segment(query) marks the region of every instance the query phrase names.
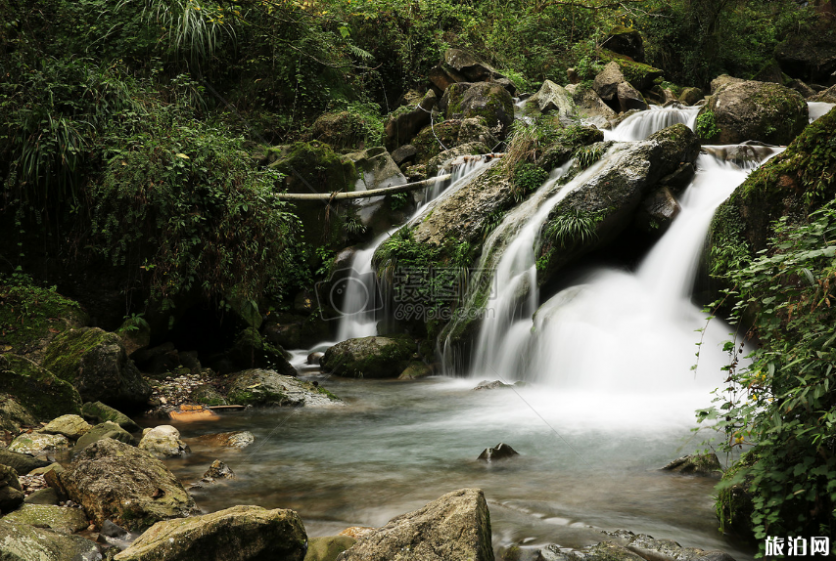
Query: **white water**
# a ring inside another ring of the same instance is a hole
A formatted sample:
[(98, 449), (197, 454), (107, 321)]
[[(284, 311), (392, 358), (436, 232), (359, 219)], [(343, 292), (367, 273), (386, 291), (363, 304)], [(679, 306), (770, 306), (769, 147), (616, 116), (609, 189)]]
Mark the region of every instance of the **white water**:
[[(334, 284), (331, 291), (331, 302), (340, 314), (337, 337), (337, 341), (376, 335), (378, 322), (385, 303), (378, 286), (372, 264), (374, 253), (381, 244), (401, 227), (398, 226), (376, 237), (368, 248), (356, 251), (352, 259), (350, 274), (343, 280)], [(487, 164), (482, 157), (469, 157), (453, 162), (452, 177), (446, 181), (439, 181), (427, 188), (424, 200), (410, 220), (414, 220), (427, 210), (427, 203), (436, 199), (443, 193), (447, 194), (459, 188), (471, 179), (472, 174)], [(439, 171), (439, 175), (443, 175), (444, 171)]]
[(836, 104), (832, 104), (823, 102), (808, 102), (809, 118), (809, 122), (811, 123), (817, 119), (825, 115), (836, 106)]
[(613, 131), (604, 131), (605, 140), (620, 141), (629, 141), (644, 140), (653, 133), (678, 123), (684, 124), (693, 130), (700, 107), (685, 107), (675, 106), (663, 108), (656, 105), (651, 105), (649, 110), (640, 112), (630, 116), (621, 123)]

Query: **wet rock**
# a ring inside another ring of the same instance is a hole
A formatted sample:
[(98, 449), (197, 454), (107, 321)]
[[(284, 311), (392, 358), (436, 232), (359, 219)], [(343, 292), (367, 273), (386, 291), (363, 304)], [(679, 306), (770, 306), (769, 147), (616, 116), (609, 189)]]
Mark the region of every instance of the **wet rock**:
[(35, 505), (58, 505), (60, 498), (55, 488), (47, 488), (41, 489), (33, 493), (25, 498), (24, 503)]
[(303, 561), (307, 547), (307, 538), (301, 519), (294, 511), (281, 509), (269, 510), (254, 506), (237, 506), (210, 514), (189, 518), (158, 523), (142, 535), (126, 550), (116, 555), (115, 561), (179, 561), (185, 559), (199, 559), (203, 561), (259, 561), (264, 560)]
[(128, 416), (113, 408), (100, 402), (89, 402), (82, 405), (82, 415), (87, 421), (98, 424), (104, 423), (108, 421), (115, 423), (121, 428), (130, 433), (134, 433), (138, 432), (142, 429), (132, 420)]
[(586, 119), (590, 119), (597, 125), (603, 126), (613, 119), (617, 117), (616, 112), (605, 103), (593, 89), (580, 84), (572, 89), (571, 93), (576, 107), (580, 116)]
[(51, 421), (39, 431), (46, 434), (58, 435), (62, 435), (69, 439), (76, 440), (88, 432), (93, 427), (80, 416), (76, 415), (64, 415)]
[(47, 421), (64, 414), (76, 414), (80, 412), (81, 404), (81, 399), (76, 389), (69, 383), (56, 377), (52, 372), (23, 357), (11, 354), (2, 354), (0, 358), (0, 394), (7, 394), (14, 396), (14, 400), (29, 412), (37, 419)]
[(667, 187), (663, 187), (654, 191), (644, 198), (639, 209), (636, 214), (635, 221), (636, 227), (645, 232), (660, 235), (665, 232), (681, 210), (679, 203)]
[(836, 104), (836, 86), (833, 86), (828, 89), (819, 93), (811, 98), (810, 97), (811, 101), (822, 102), (827, 103)]
[(428, 161), (425, 168), (428, 175), (433, 176), (437, 174), (439, 170), (450, 166), (447, 166), (461, 157), (476, 156), (490, 153), (490, 149), (487, 144), (480, 142), (469, 142), (441, 152)]
[(635, 109), (641, 111), (648, 109), (648, 105), (639, 91), (627, 82), (621, 82), (617, 87), (617, 93), (618, 103), (621, 111), (624, 112)]
[(490, 463), (495, 461), (508, 459), (520, 455), (510, 446), (504, 443), (500, 443), (492, 448), (488, 448), (483, 451), (477, 459), (483, 461)]
[(643, 39), (641, 33), (634, 29), (621, 26), (616, 26), (611, 30), (609, 35), (603, 43), (603, 47), (613, 52), (630, 57), (635, 61), (640, 63), (644, 61), (644, 56)]
[(539, 551), (535, 561), (581, 561), (581, 557), (572, 552), (564, 551), (558, 546), (554, 544), (550, 544)]
[(133, 362), (129, 359), (119, 336), (96, 328), (82, 328), (67, 331), (56, 337), (49, 345), (44, 360), (44, 367), (54, 373), (56, 377), (71, 383), (77, 389), (85, 401), (101, 401), (115, 407), (137, 409), (145, 406), (151, 394), (151, 388), (144, 380)]
[(71, 534), (87, 528), (89, 523), (83, 509), (37, 504), (24, 504), (21, 508), (3, 517), (4, 521), (16, 524), (24, 524), (41, 528), (46, 528), (67, 534)]
[(59, 434), (54, 434), (29, 433), (18, 436), (9, 446), (9, 451), (36, 456), (40, 456), (54, 453), (60, 450), (64, 450), (69, 449), (70, 444), (68, 439), (64, 436)]
[(245, 448), (254, 442), (254, 437), (252, 433), (248, 431), (235, 431), (231, 432), (201, 435), (193, 439), (194, 443), (204, 446), (225, 447), (240, 449)]
[(306, 363), (310, 365), (319, 365), (321, 360), (324, 356), (324, 352), (313, 352), (308, 355), (306, 359)]
[(541, 87), (540, 90), (526, 101), (526, 107), (535, 107), (541, 113), (557, 112), (562, 117), (568, 117), (574, 114), (576, 110), (574, 101), (571, 94), (562, 87), (547, 79)]
[(94, 443), (104, 440), (115, 440), (130, 445), (134, 445), (135, 441), (134, 437), (115, 423), (109, 421), (105, 421), (107, 422), (96, 425), (77, 441), (74, 450), (77, 453)]
[(631, 538), (626, 547), (630, 552), (637, 554), (645, 559), (673, 559), (681, 561), (695, 561), (699, 559), (703, 559), (709, 552), (695, 548), (684, 548), (678, 543), (672, 540), (666, 539), (655, 539), (651, 536), (644, 534), (638, 534)]
[(401, 185), (407, 183), (396, 162), (384, 147), (375, 147), (360, 152), (350, 153), (345, 156), (353, 161), (358, 174), (358, 179), (354, 190), (370, 190)]
[(356, 540), (347, 536), (329, 536), (327, 537), (312, 538), (309, 542), (309, 546), (304, 561), (335, 561), (340, 553), (348, 549), (356, 543)]
[(398, 377), (399, 380), (412, 380), (424, 378), (432, 375), (433, 371), (431, 367), (423, 362), (418, 361), (414, 361), (410, 363)]
[(95, 544), (91, 541), (81, 537), (68, 535), (62, 533), (23, 524), (16, 524), (0, 519), (0, 557), (5, 561), (71, 561), (100, 559), (101, 557)]
[(223, 462), (219, 460), (215, 460), (210, 466), (210, 468), (203, 474), (203, 480), (208, 479), (215, 480), (220, 479), (235, 480), (236, 477), (233, 471)]
[(484, 390), (505, 389), (509, 389), (514, 387), (510, 384), (508, 384), (498, 380), (492, 381), (486, 380), (482, 380), (473, 390)]
[(786, 84), (787, 87), (796, 91), (806, 99), (808, 99), (816, 95), (816, 91), (809, 86), (801, 80), (795, 79)]
[(49, 465), (49, 462), (35, 458), (31, 455), (13, 452), (6, 449), (0, 448), (0, 464), (11, 467), (19, 473), (26, 474), (38, 468), (41, 468)]
[(161, 425), (154, 428), (146, 429), (139, 444), (139, 449), (147, 452), (158, 459), (181, 457), (190, 453), (189, 447), (180, 440), (180, 433), (175, 427), (168, 425)]
[(514, 118), (514, 109), (513, 98), (501, 85), (486, 83), (476, 83), (466, 91), (461, 102), (461, 110), (464, 119), (475, 117), (482, 117), (488, 127), (492, 130), (497, 129), (497, 136), (500, 140), (504, 138)]
[(398, 148), (392, 152), (391, 156), (394, 162), (399, 166), (414, 162), (418, 150), (412, 144), (407, 144)]
[(8, 466), (0, 464), (0, 513), (7, 513), (16, 509), (24, 502), (25, 497), (18, 479), (18, 474), (16, 470)]
[(621, 545), (613, 542), (605, 541), (591, 548), (588, 555), (584, 557), (585, 560), (594, 561), (646, 561), (644, 558)]
[(299, 380), (294, 377), (285, 376), (269, 370), (253, 369), (230, 375), (230, 382), (227, 399), (231, 404), (265, 406), (303, 406), (314, 407), (331, 405), (340, 401), (336, 396), (321, 386)]
[(327, 350), (321, 362), (323, 370), (343, 377), (376, 379), (383, 378), (395, 378), (409, 366), (417, 349), (413, 340), (409, 337), (372, 337), (351, 339), (338, 343)]
[(737, 144), (749, 140), (756, 140), (772, 144), (787, 145), (808, 125), (808, 110), (806, 102), (797, 92), (777, 84), (757, 81), (730, 81), (717, 88), (706, 106), (701, 112), (701, 116), (707, 112), (712, 112), (720, 133), (706, 140), (721, 144)]
[(494, 557), (491, 542), (490, 516), (483, 492), (477, 489), (462, 489), (447, 494), (417, 510), (392, 519), (387, 525), (367, 535), (355, 545), (338, 556), (338, 561), (389, 561), (401, 558), (404, 550), (408, 548), (410, 559), (420, 559), (424, 561), (493, 561)]
[(439, 101), (435, 93), (430, 89), (417, 106), (408, 106), (402, 107), (390, 114), (385, 126), (386, 139), (384, 144), (388, 150), (393, 151), (399, 147), (409, 143), (424, 127), (430, 125), (431, 119), (431, 112)]
[(60, 481), (70, 498), (83, 506), (88, 515), (99, 525), (108, 519), (128, 529), (144, 529), (159, 521), (188, 516), (195, 512), (194, 501), (177, 479), (160, 461), (143, 451), (112, 439), (106, 439), (97, 442), (84, 449), (60, 476)]
[(202, 384), (193, 390), (190, 395), (191, 400), (197, 403), (207, 406), (216, 406), (229, 405), (226, 399), (214, 385), (210, 384)]
[(699, 454), (684, 456), (670, 462), (661, 469), (665, 471), (670, 471), (676, 473), (706, 476), (720, 478), (723, 471), (720, 463), (715, 453), (708, 454)]

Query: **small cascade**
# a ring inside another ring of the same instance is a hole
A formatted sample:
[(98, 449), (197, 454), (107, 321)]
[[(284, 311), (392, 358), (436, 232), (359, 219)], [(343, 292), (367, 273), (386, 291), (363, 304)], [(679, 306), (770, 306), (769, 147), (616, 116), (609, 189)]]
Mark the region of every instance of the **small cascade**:
[(604, 131), (605, 140), (612, 141), (635, 141), (644, 140), (652, 134), (663, 129), (678, 123), (684, 124), (693, 130), (695, 126), (697, 116), (700, 111), (700, 107), (689, 107), (677, 106), (663, 107), (652, 105), (649, 110), (640, 112), (630, 116), (622, 122), (612, 131)]
[(832, 104), (823, 102), (808, 102), (809, 118), (809, 122), (811, 123), (823, 116), (832, 110), (836, 105), (836, 104)]
[[(331, 301), (341, 314), (337, 332), (337, 342), (353, 338), (373, 336), (377, 333), (377, 323), (383, 317), (384, 299), (380, 292), (372, 263), (373, 256), (378, 247), (396, 231), (402, 227), (398, 226), (375, 238), (368, 248), (356, 251), (351, 262), (351, 269), (345, 278), (335, 283), (331, 291)], [(468, 156), (457, 159), (451, 165), (453, 169), (450, 179), (437, 182), (426, 189), (424, 200), (411, 218), (410, 222), (421, 216), (429, 208), (428, 204), (442, 195), (454, 191), (470, 180), (475, 172), (486, 165), (485, 158)], [(445, 175), (441, 170), (438, 175)]]

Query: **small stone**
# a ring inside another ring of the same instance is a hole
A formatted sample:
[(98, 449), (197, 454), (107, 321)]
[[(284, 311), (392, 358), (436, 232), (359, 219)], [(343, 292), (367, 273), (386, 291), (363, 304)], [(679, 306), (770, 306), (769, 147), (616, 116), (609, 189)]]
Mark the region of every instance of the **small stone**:
[(482, 380), (473, 390), (484, 390), (503, 389), (512, 388), (513, 386), (498, 380), (492, 381), (486, 380)]
[(494, 461), (507, 459), (519, 455), (513, 448), (508, 445), (503, 443), (500, 443), (493, 448), (488, 448), (483, 451), (477, 459), (490, 463)]
[(223, 462), (219, 460), (215, 460), (204, 475), (204, 479), (212, 479), (213, 481), (219, 479), (235, 480), (237, 478), (233, 471)]
[(178, 430), (172, 426), (168, 425), (161, 425), (152, 429), (146, 429), (142, 439), (138, 447), (148, 452), (159, 459), (178, 457), (182, 457), (190, 452), (189, 447), (180, 440), (180, 434)]
[(56, 435), (62, 435), (69, 439), (76, 440), (88, 432), (93, 427), (78, 415), (69, 414), (57, 418), (51, 421), (39, 431), (45, 434)]

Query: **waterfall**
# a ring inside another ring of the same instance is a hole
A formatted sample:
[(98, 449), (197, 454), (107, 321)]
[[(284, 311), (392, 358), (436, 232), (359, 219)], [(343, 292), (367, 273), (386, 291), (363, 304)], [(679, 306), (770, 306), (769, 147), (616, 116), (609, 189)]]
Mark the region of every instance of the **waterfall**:
[(672, 106), (663, 108), (653, 104), (648, 111), (643, 111), (630, 116), (621, 123), (613, 131), (604, 131), (605, 140), (622, 141), (631, 141), (644, 140), (652, 134), (667, 127), (680, 123), (684, 124), (693, 130), (700, 107), (690, 107)]
[[(331, 291), (331, 299), (340, 316), (337, 332), (337, 341), (343, 341), (348, 339), (377, 335), (377, 321), (382, 318), (384, 299), (380, 293), (372, 263), (373, 256), (378, 247), (396, 231), (402, 227), (398, 226), (375, 238), (367, 249), (356, 251), (351, 261), (350, 270), (345, 278), (335, 283)], [(454, 192), (473, 178), (474, 173), (487, 165), (484, 157), (478, 156), (459, 157), (450, 164), (453, 168), (451, 179), (437, 182), (426, 189), (424, 200), (407, 224), (419, 218), (431, 207), (430, 203)], [(444, 175), (444, 171), (439, 171), (438, 175)]]
[(836, 104), (832, 104), (823, 102), (814, 102), (810, 101), (812, 102), (808, 102), (809, 120), (810, 123), (814, 122), (817, 119), (825, 115), (836, 106)]

